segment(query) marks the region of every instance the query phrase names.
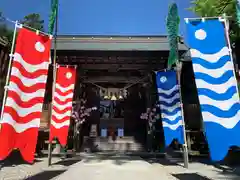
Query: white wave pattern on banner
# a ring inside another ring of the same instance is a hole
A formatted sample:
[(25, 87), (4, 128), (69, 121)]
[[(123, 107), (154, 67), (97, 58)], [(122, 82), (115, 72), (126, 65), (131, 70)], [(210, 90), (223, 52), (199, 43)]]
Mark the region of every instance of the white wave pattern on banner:
[[(9, 93), (5, 106), (4, 110), (3, 119), (0, 124), (9, 123), (14, 128), (16, 132), (21, 133), (25, 131), (30, 128), (38, 128), (40, 124), (39, 114), (41, 114), (45, 90), (45, 86), (47, 79), (47, 75), (49, 62), (44, 62), (38, 65), (32, 65), (28, 63), (24, 60), (20, 54), (15, 53), (13, 64), (13, 71), (11, 71), (11, 76), (9, 85), (8, 89), (16, 94), (21, 101), (21, 102), (17, 101), (15, 96), (12, 97)], [(42, 100), (32, 103), (28, 100), (33, 99), (37, 99), (37, 98)], [(19, 68), (16, 62), (21, 63), (22, 68)], [(20, 117), (25, 123), (18, 123)], [(28, 67), (30, 69), (24, 69)], [(40, 70), (43, 72), (38, 72)], [(27, 116), (31, 114), (31, 116)]]
[(196, 72), (205, 72), (207, 74), (211, 74), (212, 77), (217, 78), (221, 77), (224, 73), (224, 71), (232, 70), (232, 64), (229, 60), (224, 66), (219, 68), (219, 70), (218, 68), (219, 72), (216, 71), (212, 71), (212, 69), (209, 69), (205, 68), (199, 64), (193, 64), (193, 68), (194, 68)]
[[(53, 116), (60, 120), (64, 118), (65, 117), (69, 117), (70, 119), (72, 108), (72, 101), (74, 88), (74, 84), (70, 84), (69, 86), (65, 87), (60, 84), (61, 83), (56, 83), (56, 90), (54, 94), (53, 107)], [(57, 123), (62, 124), (62, 122), (55, 122), (54, 118), (53, 120), (52, 118), (52, 125), (57, 129), (62, 126), (58, 126)], [(58, 72), (61, 71), (62, 68), (66, 68), (61, 66), (58, 68)], [(59, 78), (58, 81), (60, 81), (61, 76), (56, 77)], [(58, 112), (54, 109), (60, 110), (62, 112)], [(70, 125), (65, 123), (66, 127)], [(67, 76), (67, 73), (64, 74)], [(63, 80), (67, 79), (65, 78), (66, 79), (61, 79)], [(72, 78), (72, 77), (73, 76), (69, 77)], [(63, 83), (64, 85), (64, 80)], [(67, 122), (69, 122), (68, 120)], [(71, 82), (71, 79), (70, 80)]]
[(28, 62), (24, 61), (23, 57), (21, 56), (22, 55), (16, 52), (14, 55), (14, 61), (20, 63), (21, 63), (21, 64), (25, 70), (25, 71), (29, 71), (27, 72), (32, 73), (39, 70), (46, 69), (43, 67), (48, 67), (49, 63), (50, 62), (43, 62), (39, 64), (29, 64)]
[(16, 122), (10, 114), (6, 114), (5, 113), (4, 118), (1, 122), (2, 123), (6, 123), (10, 125), (14, 128), (17, 133), (22, 133), (27, 130), (31, 128), (36, 128), (37, 126), (37, 129), (40, 125), (40, 123), (39, 118), (32, 119), (32, 120), (28, 122), (23, 124), (24, 123), (20, 123)]
[(163, 127), (168, 128), (172, 130), (176, 130), (178, 127), (182, 126), (182, 121), (179, 121), (175, 124), (170, 124), (163, 121), (162, 123)]
[(206, 61), (211, 63), (215, 63), (219, 61), (221, 57), (229, 55), (229, 51), (228, 47), (224, 46), (226, 47), (223, 47), (220, 51), (213, 54), (205, 54), (200, 52), (199, 50), (195, 49), (190, 49), (191, 57), (194, 58), (200, 58), (206, 60)]
[[(162, 118), (166, 118), (170, 121), (172, 122), (177, 119), (175, 118), (181, 117), (181, 110), (176, 111), (180, 106), (179, 98), (180, 98), (179, 92), (178, 92), (170, 98), (166, 98), (163, 96), (159, 95), (159, 100), (165, 103), (160, 103), (160, 105), (162, 112)], [(158, 93), (160, 94), (164, 94), (170, 96), (176, 91), (178, 91), (179, 87), (177, 85), (172, 88), (168, 90), (164, 89), (158, 88)], [(173, 130), (175, 130), (180, 126), (182, 125), (182, 120), (180, 120), (175, 124), (169, 124), (168, 122), (164, 122), (163, 120), (163, 127), (165, 127), (165, 126)], [(164, 113), (165, 111), (170, 112), (177, 111), (172, 115), (171, 115)], [(178, 100), (178, 102), (174, 103), (173, 102), (175, 101)]]
[(61, 145), (65, 146), (67, 141), (68, 131), (68, 130), (70, 123), (70, 119), (72, 111), (72, 103), (74, 88), (76, 72), (76, 68), (70, 67), (58, 66), (57, 71), (56, 86), (54, 95), (52, 117), (50, 129), (50, 142), (55, 136), (60, 141)]
[(213, 161), (222, 161), (226, 156), (230, 148), (234, 146), (240, 146), (239, 132), (240, 126), (240, 105), (238, 91), (233, 62), (231, 56), (231, 51), (228, 46), (228, 43), (226, 39), (226, 31), (225, 27), (227, 24), (217, 19), (209, 19), (203, 22), (201, 21), (193, 21), (186, 23), (188, 38), (188, 44), (191, 49), (190, 51), (192, 59), (193, 68), (197, 89), (204, 126), (204, 129), (209, 149), (209, 153)]
[(34, 160), (34, 155), (36, 148), (37, 140), (41, 117), (48, 72), (51, 40), (48, 36), (41, 35), (21, 27), (21, 29), (19, 29), (15, 47), (15, 52), (11, 66), (11, 71), (7, 93), (7, 98), (4, 106), (4, 110), (0, 124), (0, 140), (1, 144), (0, 153), (0, 160), (5, 159), (10, 154), (13, 149), (19, 149), (20, 152), (24, 160), (32, 164)]
[[(212, 63), (220, 63), (221, 58), (224, 56), (229, 55), (229, 51), (227, 47), (223, 47), (219, 52), (212, 54), (204, 54), (196, 50), (191, 50), (191, 57), (202, 59), (202, 63), (197, 62), (193, 61), (193, 66), (195, 74), (196, 80), (196, 84), (198, 89), (207, 89), (199, 94), (199, 100), (203, 107), (209, 107), (207, 108), (202, 108), (203, 110), (203, 117), (205, 121), (217, 123), (221, 125), (226, 128), (232, 128), (239, 122), (240, 118), (239, 119), (240, 109), (237, 108), (237, 111), (234, 111), (238, 105), (239, 108), (239, 98), (236, 89), (234, 93), (230, 94), (226, 90), (237, 84), (236, 80), (233, 73), (233, 63), (230, 61), (226, 61), (224, 65), (221, 67), (213, 69), (208, 69), (204, 64), (205, 61)], [(221, 93), (222, 98), (227, 97), (224, 99), (218, 100)], [(210, 90), (212, 91), (205, 91)]]
[(165, 71), (157, 72), (156, 77), (157, 84), (158, 90), (158, 95), (161, 113), (161, 117), (163, 128), (165, 140), (165, 145), (168, 146), (171, 144), (174, 139), (177, 139), (180, 144), (184, 144), (183, 135), (183, 124), (181, 108), (180, 97), (179, 84), (178, 86), (177, 80), (176, 71), (174, 71), (168, 70), (170, 71)]

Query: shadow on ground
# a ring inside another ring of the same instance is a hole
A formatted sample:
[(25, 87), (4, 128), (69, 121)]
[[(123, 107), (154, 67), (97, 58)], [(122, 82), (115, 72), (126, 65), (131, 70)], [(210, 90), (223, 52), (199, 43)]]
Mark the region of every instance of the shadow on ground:
[(45, 171), (30, 177), (24, 180), (49, 180), (58, 176), (65, 172), (67, 170), (53, 170), (51, 171)]
[[(196, 173), (181, 173), (177, 174), (170, 174), (179, 180), (212, 180), (212, 177), (211, 179), (200, 175)], [(232, 177), (230, 176), (226, 178), (229, 180), (239, 180), (239, 177)], [(221, 180), (226, 180), (225, 178)]]
[(87, 164), (90, 163), (100, 163), (107, 160), (112, 162), (113, 164), (118, 165), (123, 165), (127, 163), (135, 161), (139, 161), (143, 159), (139, 157), (142, 154), (143, 157), (147, 156), (148, 157), (155, 157), (157, 156), (158, 158), (166, 156), (162, 153), (154, 154), (148, 153), (144, 155), (143, 154), (145, 153), (126, 153), (125, 154), (114, 152), (108, 152), (103, 153), (95, 153), (89, 154), (83, 158), (83, 163)]
[[(209, 156), (189, 156), (189, 163), (198, 163), (203, 164), (215, 167), (211, 170), (217, 172), (215, 173), (219, 173), (223, 175), (231, 177), (232, 176), (239, 176), (236, 178), (230, 178), (231, 180), (240, 179), (240, 162), (239, 160), (237, 164), (235, 159), (234, 163), (230, 163), (233, 162), (228, 160), (231, 158), (231, 153), (227, 158), (227, 160), (221, 162), (215, 163), (217, 162), (213, 162), (207, 157)], [(151, 164), (157, 163), (166, 166), (179, 166), (183, 165), (183, 155), (171, 154), (171, 152), (169, 157), (167, 154), (165, 158), (159, 158), (149, 157), (151, 158), (146, 157), (142, 157), (144, 160)], [(208, 178), (204, 177), (199, 176), (201, 175), (195, 174), (175, 174), (176, 178), (177, 178), (181, 180), (189, 180), (194, 179), (198, 180), (199, 179), (204, 180), (208, 180)], [(236, 158), (236, 155), (234, 155), (235, 157)], [(236, 159), (240, 159), (240, 158), (238, 158)]]
[(54, 167), (54, 165), (61, 165), (65, 167), (64, 169), (52, 170), (51, 169), (49, 170), (44, 171), (40, 173), (30, 177), (24, 180), (49, 180), (54, 178), (60, 175), (66, 171), (67, 171), (68, 167), (82, 160), (78, 156), (76, 157), (65, 159), (62, 160), (51, 165)]
[(199, 175), (196, 173), (191, 173), (187, 174), (186, 173), (182, 174), (173, 174), (171, 175), (180, 180), (212, 180), (206, 177), (204, 177), (200, 175)]
[[(0, 162), (0, 168), (5, 167), (17, 166), (18, 165), (27, 164), (32, 165), (30, 164), (23, 160), (23, 159), (19, 151), (15, 150), (16, 151), (12, 151), (12, 152), (5, 160), (1, 161)], [(35, 159), (33, 164), (38, 162), (42, 162), (41, 161), (40, 159)]]
[(77, 158), (65, 159), (64, 159), (58, 162), (53, 164), (54, 165), (61, 165), (67, 167), (72, 165), (80, 161), (81, 161), (81, 159), (76, 157)]

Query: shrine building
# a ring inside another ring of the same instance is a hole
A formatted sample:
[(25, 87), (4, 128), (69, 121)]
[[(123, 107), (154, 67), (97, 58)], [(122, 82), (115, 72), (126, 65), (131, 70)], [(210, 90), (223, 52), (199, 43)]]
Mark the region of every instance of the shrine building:
[[(166, 69), (169, 52), (169, 48), (167, 36), (87, 36), (59, 35), (57, 39), (57, 63), (63, 65), (77, 65), (77, 76), (74, 95), (74, 101), (77, 102), (82, 98), (87, 100), (87, 107), (91, 107), (95, 106), (99, 109), (93, 112), (84, 125), (79, 140), (78, 148), (83, 149), (89, 146), (87, 143), (91, 138), (93, 144), (100, 150), (119, 150), (128, 151), (145, 150), (148, 143), (147, 136), (147, 121), (140, 118), (141, 114), (146, 112), (146, 108), (150, 107), (157, 102), (157, 93), (155, 77), (155, 71)], [(189, 64), (188, 49), (181, 38), (179, 45), (179, 54), (183, 62), (183, 84), (187, 84), (183, 90), (186, 94), (184, 98), (186, 106), (186, 122), (189, 118), (195, 112), (191, 106), (196, 103), (196, 98), (192, 98), (188, 92), (194, 91), (193, 78), (191, 63)], [(52, 76), (49, 75), (47, 93), (44, 108), (42, 123), (42, 127), (46, 126), (49, 122), (49, 105), (51, 102), (51, 88)], [(158, 139), (159, 145), (163, 145), (163, 135), (161, 121), (159, 121), (156, 132)], [(199, 129), (199, 124), (192, 123), (195, 128)], [(112, 133), (116, 139), (112, 140)], [(69, 136), (71, 138), (71, 131)]]

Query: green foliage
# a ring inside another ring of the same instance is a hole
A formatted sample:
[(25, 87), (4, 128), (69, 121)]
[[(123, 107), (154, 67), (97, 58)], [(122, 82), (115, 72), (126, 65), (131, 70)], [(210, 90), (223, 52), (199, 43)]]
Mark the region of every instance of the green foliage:
[(187, 9), (191, 11), (194, 13), (198, 16), (203, 17), (214, 17), (221, 16), (225, 13), (227, 16), (231, 16), (230, 27), (230, 37), (232, 42), (234, 42), (238, 39), (240, 38), (240, 30), (236, 22), (236, 6), (237, 0), (195, 0), (191, 2), (191, 7)]
[(42, 20), (40, 14), (35, 13), (31, 13), (33, 14), (30, 14), (24, 17), (25, 18), (21, 21), (20, 22), (24, 25), (34, 28), (41, 31), (44, 31), (44, 20)]
[(10, 30), (7, 26), (5, 21), (3, 17), (3, 13), (1, 11), (0, 13), (0, 34), (1, 38), (5, 39), (8, 43), (12, 42), (13, 32), (13, 30)]
[(51, 0), (51, 14), (49, 19), (49, 23), (48, 30), (49, 34), (53, 34), (54, 26), (55, 22), (57, 17), (56, 18), (57, 14), (58, 4), (58, 0)]
[(234, 15), (236, 10), (235, 11), (236, 0), (195, 0), (191, 2), (192, 6), (189, 8), (188, 9), (193, 12), (197, 15), (201, 17), (206, 17), (219, 16), (225, 13), (228, 15)]
[[(44, 30), (44, 22), (41, 18), (39, 14), (34, 13), (26, 16), (24, 18), (20, 23), (42, 31)], [(4, 18), (3, 19), (3, 14), (4, 13), (0, 12), (0, 36), (8, 41), (8, 43), (10, 43), (12, 42), (13, 34), (13, 30), (8, 28), (7, 24)]]
[(170, 52), (168, 60), (168, 68), (171, 68), (172, 65), (175, 64), (178, 59), (178, 39), (179, 27), (180, 19), (178, 13), (178, 8), (176, 4), (177, 3), (173, 3), (169, 6), (169, 10), (167, 20), (167, 28), (169, 44), (170, 48)]

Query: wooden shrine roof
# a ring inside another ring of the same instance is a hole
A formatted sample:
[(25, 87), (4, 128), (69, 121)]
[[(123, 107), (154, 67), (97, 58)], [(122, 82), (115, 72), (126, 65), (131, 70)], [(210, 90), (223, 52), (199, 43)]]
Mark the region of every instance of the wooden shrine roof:
[[(157, 36), (153, 37), (149, 36), (133, 37), (122, 37), (114, 36), (110, 37), (102, 36), (95, 37), (87, 36), (63, 36), (59, 35), (57, 41), (57, 63), (61, 64), (74, 65), (78, 65), (78, 76), (82, 82), (89, 83), (107, 83), (107, 84), (111, 83), (117, 85), (123, 86), (123, 84), (130, 84), (138, 81), (147, 76), (146, 75), (155, 71), (164, 69), (167, 65), (167, 61), (169, 54), (169, 48), (167, 36)], [(183, 44), (179, 43), (179, 53), (181, 57), (187, 51), (187, 47)]]
[[(58, 35), (57, 42), (57, 50), (95, 50), (118, 51), (169, 51), (169, 45), (168, 41), (167, 36), (89, 36), (69, 35)], [(179, 51), (183, 51), (187, 50), (186, 44), (185, 46), (184, 43), (179, 43)]]

